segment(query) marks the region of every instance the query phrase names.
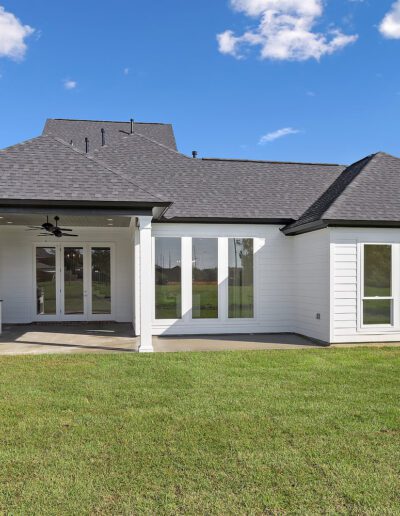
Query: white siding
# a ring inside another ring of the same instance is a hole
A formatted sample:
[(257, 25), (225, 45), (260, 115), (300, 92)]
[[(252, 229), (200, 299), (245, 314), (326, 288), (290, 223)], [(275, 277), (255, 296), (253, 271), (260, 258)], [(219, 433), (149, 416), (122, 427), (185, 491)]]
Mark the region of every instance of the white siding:
[[(154, 334), (193, 334), (232, 333), (293, 332), (293, 278), (292, 255), (294, 240), (283, 235), (280, 231), (280, 227), (273, 225), (231, 225), (215, 224), (211, 225), (191, 224), (153, 224), (153, 236), (202, 237), (245, 237), (254, 238), (254, 244), (255, 256), (254, 260), (255, 296), (255, 320), (229, 320), (221, 314), (219, 319), (214, 321), (191, 320), (189, 315), (184, 313), (183, 319), (171, 324), (167, 324), (163, 321), (154, 321), (153, 330)], [(183, 271), (187, 283), (191, 281), (191, 270)], [(183, 247), (188, 244), (183, 243)]]
[(330, 317), (329, 276), (330, 263), (329, 250), (329, 230), (321, 230), (289, 238), (293, 239), (293, 278), (294, 282), (293, 293), (293, 331), (306, 336), (329, 343)]
[[(3, 308), (3, 323), (30, 323), (35, 317), (34, 274), (34, 243), (47, 243), (51, 245), (57, 243), (56, 239), (38, 239), (35, 232), (27, 232), (24, 227), (0, 227), (0, 299), (4, 299)], [(115, 319), (120, 322), (131, 322), (133, 310), (132, 305), (132, 238), (130, 228), (75, 228), (80, 237), (67, 241), (72, 245), (78, 245), (91, 242), (96, 244), (107, 243), (114, 244), (115, 254), (115, 301)]]
[(332, 305), (331, 326), (331, 336), (330, 341), (334, 343), (347, 342), (391, 342), (400, 340), (400, 333), (391, 329), (364, 329), (360, 327), (361, 307), (360, 288), (361, 279), (359, 259), (360, 246), (365, 243), (400, 243), (400, 229), (348, 228), (331, 228), (330, 235), (331, 261), (332, 265), (331, 278), (331, 301)]

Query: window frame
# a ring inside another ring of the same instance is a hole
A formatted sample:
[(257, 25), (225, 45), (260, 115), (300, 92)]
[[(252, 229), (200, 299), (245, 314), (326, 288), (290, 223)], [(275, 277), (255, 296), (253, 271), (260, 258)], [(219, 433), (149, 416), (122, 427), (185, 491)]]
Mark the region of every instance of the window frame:
[[(220, 256), (220, 238), (212, 236), (213, 237), (193, 236), (190, 237), (191, 251), (190, 258), (191, 274), (190, 291), (190, 299), (191, 303), (190, 312), (190, 321), (196, 323), (200, 321), (205, 321), (211, 323), (216, 322), (221, 320), (221, 291), (220, 270), (221, 263)], [(217, 317), (210, 318), (194, 317), (193, 314), (193, 240), (215, 240), (217, 245)]]
[[(201, 333), (203, 326), (206, 331), (213, 325), (218, 326), (226, 324), (245, 327), (258, 322), (259, 288), (257, 280), (259, 267), (258, 262), (259, 239), (261, 238), (265, 241), (265, 236), (236, 232), (207, 233), (192, 231), (194, 232), (164, 230), (156, 229), (152, 236), (152, 311), (153, 327), (164, 330), (174, 325), (179, 326), (196, 326)], [(155, 294), (155, 238), (181, 238), (181, 305), (182, 317), (178, 319), (156, 319)], [(193, 318), (192, 313), (193, 304), (192, 275), (192, 240), (197, 239), (216, 239), (218, 243), (218, 318)], [(253, 239), (253, 318), (228, 318), (228, 271), (229, 267), (228, 248), (228, 242), (229, 238), (246, 239)]]
[[(359, 331), (368, 333), (376, 331), (398, 331), (400, 325), (399, 303), (400, 284), (399, 286), (400, 276), (399, 270), (400, 265), (399, 260), (399, 245), (392, 242), (361, 242), (359, 252), (359, 294), (358, 323)], [(389, 246), (391, 249), (391, 296), (365, 296), (365, 246)], [(372, 300), (389, 300), (391, 303), (391, 324), (364, 324), (364, 301), (370, 301)]]
[[(184, 265), (184, 258), (186, 255), (184, 247), (184, 240), (181, 236), (173, 235), (152, 235), (152, 285), (153, 283), (152, 292), (152, 313), (153, 325), (161, 323), (170, 325), (183, 322), (185, 318), (184, 301), (184, 276), (185, 272)], [(156, 272), (155, 268), (156, 262), (156, 257), (155, 253), (156, 245), (156, 238), (171, 238), (180, 240), (180, 247), (181, 277), (181, 318), (164, 319), (156, 318), (156, 298), (155, 294), (156, 288)]]

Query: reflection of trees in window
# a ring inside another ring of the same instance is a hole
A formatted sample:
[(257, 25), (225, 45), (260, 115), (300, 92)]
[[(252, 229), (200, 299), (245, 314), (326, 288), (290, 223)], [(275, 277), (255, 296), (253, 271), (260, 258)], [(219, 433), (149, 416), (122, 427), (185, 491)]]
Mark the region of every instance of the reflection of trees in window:
[(155, 309), (156, 319), (177, 319), (181, 318), (181, 238), (156, 237), (155, 240)]
[(111, 248), (92, 248), (91, 252), (92, 258), (92, 314), (111, 314)]
[(218, 318), (218, 239), (214, 238), (192, 238), (192, 318)]
[(228, 314), (230, 318), (252, 318), (254, 315), (254, 292), (253, 281), (254, 269), (253, 264), (254, 258), (253, 243), (253, 239), (234, 239), (229, 239), (229, 258), (228, 281), (228, 291), (229, 303)]
[(36, 250), (36, 284), (37, 306), (37, 314), (44, 315), (52, 315), (56, 314), (56, 248), (46, 248), (38, 247)]
[(364, 246), (364, 288), (363, 311), (363, 325), (379, 325), (383, 324), (388, 325), (392, 324), (392, 318), (393, 302), (391, 298), (392, 294), (392, 247), (389, 245), (376, 245), (368, 244)]
[(391, 270), (392, 266), (391, 253), (391, 245), (365, 245), (364, 250), (364, 297), (387, 296), (391, 296)]

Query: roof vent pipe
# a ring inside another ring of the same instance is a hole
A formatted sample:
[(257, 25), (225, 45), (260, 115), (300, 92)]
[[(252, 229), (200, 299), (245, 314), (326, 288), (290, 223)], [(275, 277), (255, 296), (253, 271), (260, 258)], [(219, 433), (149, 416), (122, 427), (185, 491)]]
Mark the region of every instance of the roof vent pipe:
[(130, 134), (133, 134), (134, 132), (134, 120), (132, 117), (130, 120)]
[(104, 128), (101, 128), (101, 134), (102, 142), (102, 146), (105, 146), (105, 132)]
[(89, 151), (89, 140), (86, 136), (85, 141), (85, 148), (87, 154)]
[(196, 151), (192, 151), (193, 160), (194, 159), (196, 159), (198, 154), (198, 152)]

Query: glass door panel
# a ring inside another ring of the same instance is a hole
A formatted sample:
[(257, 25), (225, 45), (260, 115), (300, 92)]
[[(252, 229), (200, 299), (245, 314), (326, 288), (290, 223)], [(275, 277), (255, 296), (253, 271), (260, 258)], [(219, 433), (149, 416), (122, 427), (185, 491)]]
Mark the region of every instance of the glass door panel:
[(99, 314), (111, 314), (111, 249), (108, 247), (103, 248), (97, 247), (93, 247), (91, 250), (91, 266), (92, 296), (92, 315)]
[(84, 294), (84, 249), (80, 248), (64, 247), (64, 315), (83, 315), (85, 311)]
[(36, 311), (37, 315), (56, 315), (57, 311), (57, 300), (56, 277), (56, 247), (36, 247)]

